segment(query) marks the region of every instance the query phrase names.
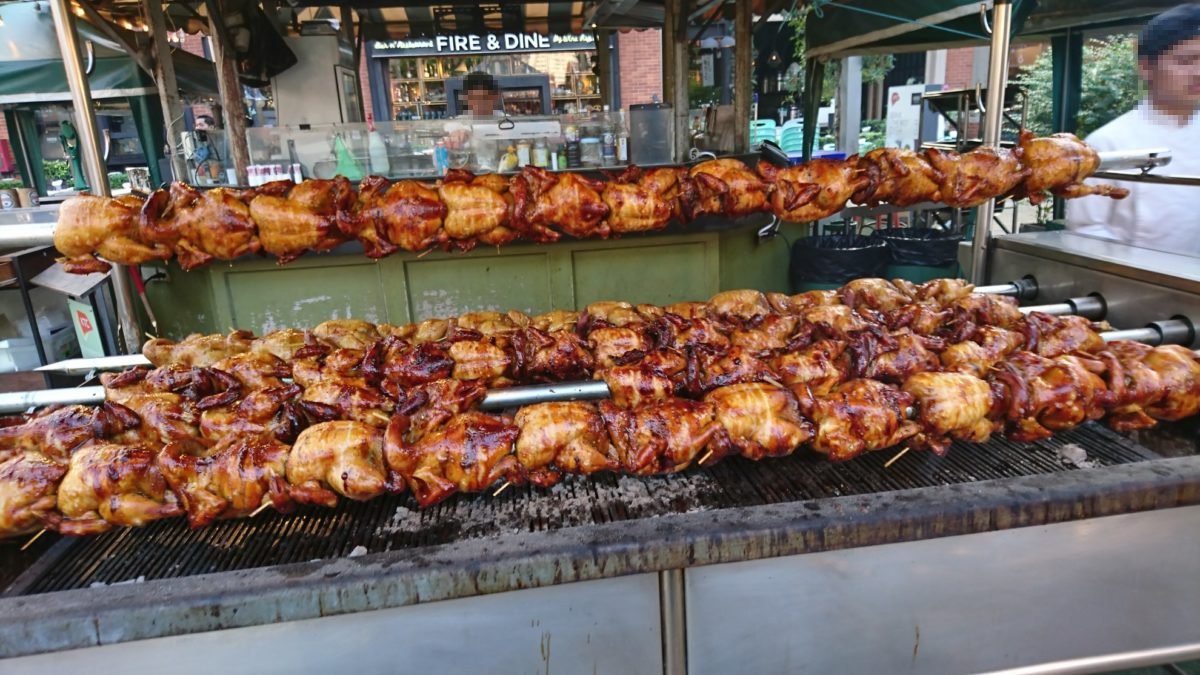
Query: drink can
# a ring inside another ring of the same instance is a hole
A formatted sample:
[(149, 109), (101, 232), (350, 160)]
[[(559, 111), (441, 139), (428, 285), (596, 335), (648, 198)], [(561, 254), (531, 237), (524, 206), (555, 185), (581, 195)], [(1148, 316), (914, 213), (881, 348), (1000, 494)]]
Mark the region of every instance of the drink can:
[(449, 168), (449, 155), (448, 151), (443, 140), (438, 140), (435, 145), (434, 152), (434, 158), (437, 175), (445, 175)]

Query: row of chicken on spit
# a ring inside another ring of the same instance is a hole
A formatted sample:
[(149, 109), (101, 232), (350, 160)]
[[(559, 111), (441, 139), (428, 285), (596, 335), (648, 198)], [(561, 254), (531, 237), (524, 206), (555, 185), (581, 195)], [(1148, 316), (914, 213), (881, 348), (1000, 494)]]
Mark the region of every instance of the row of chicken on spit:
[(1097, 153), (1070, 133), (1038, 138), (1026, 132), (1014, 150), (982, 148), (961, 154), (930, 149), (923, 152), (888, 148), (843, 160), (820, 159), (785, 169), (761, 161), (754, 170), (737, 159), (717, 159), (686, 167), (630, 169), (603, 182), (574, 172), (555, 173), (529, 166), (512, 177), (452, 171), (434, 184), (409, 179), (391, 183), (379, 177), (366, 178), (356, 191), (343, 176), (332, 180), (280, 181), (247, 190), (215, 189), (203, 192), (179, 182), (147, 198), (78, 196), (63, 203), (54, 239), (69, 272), (87, 273), (109, 269), (103, 259), (126, 265), (175, 258), (185, 270), (261, 252), (287, 263), (308, 251), (326, 251), (352, 238), (361, 242), (368, 256), (376, 259), (400, 250), (421, 251), (436, 247), (470, 249), (478, 243), (498, 246), (520, 239), (546, 243), (566, 235), (582, 239), (658, 230), (705, 215), (739, 217), (767, 211), (786, 221), (808, 222), (834, 215), (851, 201), (862, 204), (908, 206), (926, 201), (966, 208), (1005, 196), (1039, 201), (1049, 194), (1072, 198), (1095, 193), (1124, 198), (1126, 189), (1082, 183), (1100, 166)]
[[(732, 290), (703, 301), (661, 306), (608, 302), (540, 315), (483, 312), (395, 327), (341, 319), (306, 330), (281, 330), (259, 337), (246, 332), (150, 341), (143, 352), (156, 367), (103, 375), (107, 401), (96, 407), (71, 406), (8, 419), (0, 432), (0, 534), (11, 536), (43, 528), (79, 535), (186, 514), (194, 527), (272, 507), (284, 512), (298, 503), (334, 506), (340, 498), (363, 500), (408, 489), (423, 508), (459, 492), (479, 492), (501, 483), (551, 486), (566, 475), (617, 472), (646, 476), (712, 464), (731, 454), (757, 460), (809, 448), (838, 461), (901, 444), (945, 453), (952, 439), (982, 442), (998, 431), (1020, 440), (1036, 440), (1087, 421), (1105, 418), (1117, 429), (1135, 429), (1200, 413), (1200, 360), (1186, 348), (1104, 340), (1084, 317), (1023, 313), (1010, 298), (975, 293), (964, 281), (940, 280), (921, 285), (863, 278), (836, 290), (787, 295)], [(612, 394), (608, 400), (539, 403), (519, 408), (513, 416), (479, 410), (489, 387), (602, 378)]]

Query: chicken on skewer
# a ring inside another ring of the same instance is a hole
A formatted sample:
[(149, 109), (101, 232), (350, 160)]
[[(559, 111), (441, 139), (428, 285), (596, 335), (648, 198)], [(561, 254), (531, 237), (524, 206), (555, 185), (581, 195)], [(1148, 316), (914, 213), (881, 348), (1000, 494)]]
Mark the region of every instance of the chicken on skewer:
[(142, 200), (132, 196), (125, 196), (112, 199), (87, 195), (82, 195), (65, 201), (60, 208), (54, 234), (54, 246), (64, 257), (60, 260), (67, 272), (81, 274), (106, 272), (111, 266), (96, 256), (130, 265), (170, 259), (173, 251), (167, 244), (143, 240), (138, 228)]
[(1098, 153), (1071, 133), (1058, 133), (1045, 137), (1037, 137), (1027, 130), (1022, 130), (1019, 139), (1022, 164), (1031, 171), (1020, 189), (1033, 205), (1039, 204), (1050, 195), (1067, 198), (1075, 198), (1092, 195), (1105, 196), (1121, 200), (1129, 195), (1128, 189), (1112, 185), (1086, 185), (1084, 181), (1098, 170), (1101, 161)]

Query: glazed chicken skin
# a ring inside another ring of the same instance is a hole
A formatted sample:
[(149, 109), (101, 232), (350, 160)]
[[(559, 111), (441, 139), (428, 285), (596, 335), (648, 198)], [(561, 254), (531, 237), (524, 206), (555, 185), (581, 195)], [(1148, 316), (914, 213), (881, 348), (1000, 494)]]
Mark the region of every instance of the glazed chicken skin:
[(894, 446), (921, 432), (921, 426), (908, 420), (907, 409), (913, 405), (914, 396), (898, 388), (868, 379), (853, 379), (835, 387), (828, 397), (807, 399), (800, 397), (801, 413), (813, 421), (816, 427), (815, 435), (810, 444), (815, 451), (826, 455), (830, 461), (846, 461), (864, 453)]
[(956, 343), (947, 347), (939, 356), (944, 370), (971, 375), (978, 378), (985, 378), (988, 372), (1005, 357), (1024, 346), (1025, 338), (1018, 332), (990, 326), (985, 326), (978, 329), (972, 339)]
[(169, 246), (175, 251), (176, 259), (185, 271), (195, 269), (215, 260), (233, 260), (259, 251), (261, 247), (257, 227), (245, 198), (254, 196), (230, 189), (216, 188), (201, 193), (183, 183), (173, 183), (168, 190), (157, 190), (147, 199), (140, 213), (139, 230), (143, 240)]
[(462, 248), (470, 248), (479, 239), (487, 239), (487, 243), (498, 245), (514, 240), (518, 234), (508, 227), (510, 204), (503, 194), (468, 172), (461, 170), (451, 170), (441, 182), (438, 188), (438, 196), (446, 206), (446, 214), (443, 226), (447, 235)]
[(1097, 171), (1100, 165), (1100, 158), (1097, 152), (1072, 133), (1058, 133), (1044, 137), (1037, 137), (1027, 130), (1022, 130), (1019, 139), (1022, 164), (1031, 171), (1021, 188), (1032, 204), (1039, 204), (1051, 195), (1067, 198), (1076, 198), (1093, 195), (1122, 199), (1129, 195), (1128, 189), (1110, 185), (1085, 185), (1085, 180)]
[(886, 203), (898, 207), (906, 207), (925, 202), (936, 202), (940, 200), (940, 189), (944, 176), (932, 166), (925, 156), (911, 150), (894, 148), (879, 148), (869, 152), (858, 160), (858, 168), (867, 178), (866, 183), (853, 196), (853, 202), (873, 207)]
[(289, 363), (295, 359), (318, 355), (329, 351), (330, 346), (317, 339), (312, 330), (282, 329), (271, 332), (252, 341), (250, 347), (250, 352), (261, 355), (270, 355)]
[(1145, 344), (1126, 341), (1115, 341), (1107, 344), (1099, 357), (1110, 356), (1115, 362), (1109, 361), (1105, 380), (1116, 399), (1106, 421), (1114, 429), (1124, 432), (1153, 427), (1158, 422), (1146, 412), (1146, 408), (1157, 405), (1167, 394), (1162, 376), (1145, 361), (1155, 348)]
[(532, 328), (525, 328), (514, 333), (512, 338), (513, 366), (514, 375), (517, 380), (532, 382), (549, 382), (588, 379), (594, 365), (594, 358), (576, 333), (564, 331), (548, 333)]
[(595, 365), (602, 368), (608, 368), (621, 364), (639, 360), (654, 347), (644, 331), (628, 327), (600, 327), (589, 332), (587, 340), (594, 357)]
[(386, 179), (372, 175), (361, 183), (357, 200), (351, 209), (338, 213), (338, 226), (344, 234), (354, 237), (362, 243), (369, 258), (380, 258), (401, 249), (414, 252), (443, 244), (448, 238), (442, 227), (447, 208), (434, 189), (418, 181), (403, 180), (389, 185)]
[(291, 181), (281, 181), (263, 186), (249, 204), (249, 212), (258, 229), (258, 235), (263, 251), (276, 257), (280, 265), (293, 261), (307, 251), (328, 251), (344, 241), (344, 235), (337, 227), (337, 214), (351, 209), (355, 198), (354, 191), (348, 179), (340, 175), (332, 180), (312, 179), (296, 184)]
[(740, 161), (735, 159), (714, 159), (697, 164), (689, 170), (688, 176), (694, 184), (697, 196), (694, 201), (684, 206), (690, 210), (688, 217), (693, 218), (705, 215), (723, 215), (730, 218), (737, 218), (764, 211), (768, 203), (769, 184)]
[(451, 379), (441, 379), (406, 389), (396, 406), (396, 412), (409, 417), (408, 439), (418, 439), (430, 433), (456, 415), (476, 408), (488, 391), (480, 382)]
[(24, 451), (38, 452), (51, 458), (66, 460), (76, 448), (91, 441), (108, 439), (140, 426), (141, 420), (135, 412), (127, 407), (116, 403), (106, 402), (94, 408), (80, 405), (41, 410), (23, 423), (0, 427), (0, 458)]
[(187, 514), (189, 524), (194, 528), (207, 526), (219, 518), (231, 518), (249, 516), (267, 499), (280, 511), (289, 511), (291, 504), (284, 479), (290, 447), (268, 436), (247, 436), (235, 435), (227, 437), (213, 448), (206, 448), (200, 443), (184, 441), (170, 443), (163, 448), (157, 459), (159, 469)]
[(788, 390), (778, 386), (762, 383), (745, 383), (718, 388), (708, 393), (703, 400), (714, 407), (716, 420), (721, 427), (713, 441), (714, 458), (719, 458), (733, 451), (753, 460), (788, 455), (813, 437), (814, 430), (812, 424), (800, 416), (797, 399)]
[(1003, 386), (1007, 404), (1004, 418), (1009, 430), (1009, 437), (1017, 441), (1028, 442), (1051, 437), (1054, 432), (1071, 428), (1086, 421), (1101, 418), (1113, 398), (1096, 371), (1102, 371), (1104, 366), (1072, 356), (1061, 356), (1049, 359), (1027, 351), (1018, 351), (1008, 357), (992, 374), (992, 379)]
[(798, 351), (790, 351), (776, 357), (772, 364), (779, 375), (781, 383), (788, 387), (801, 399), (825, 398), (830, 395), (835, 387), (849, 378), (849, 360), (841, 357), (846, 351), (847, 343), (839, 340), (820, 340)]
[(512, 221), (513, 227), (535, 242), (552, 242), (558, 240), (558, 230), (575, 238), (607, 238), (611, 231), (606, 221), (610, 211), (599, 193), (605, 188), (603, 183), (575, 173), (552, 173), (544, 169), (526, 166), (511, 184), (514, 200)]
[(233, 330), (227, 335), (213, 334), (209, 335), (193, 334), (178, 343), (162, 338), (151, 339), (143, 345), (142, 353), (154, 366), (179, 365), (190, 367), (208, 367), (225, 358), (249, 351), (255, 336), (247, 331)]
[(140, 418), (141, 423), (135, 432), (127, 432), (121, 435), (122, 440), (129, 440), (132, 435), (136, 441), (151, 447), (159, 447), (173, 441), (198, 437), (200, 414), (194, 404), (176, 393), (139, 393), (129, 398), (124, 404)]
[(1000, 198), (1009, 195), (1030, 175), (1030, 170), (1021, 165), (1019, 151), (982, 147), (963, 154), (931, 148), (926, 151), (926, 155), (933, 168), (941, 174), (940, 201), (955, 208), (972, 208), (992, 199)]
[(910, 442), (914, 447), (929, 448), (939, 455), (944, 455), (953, 439), (975, 442), (986, 442), (997, 426), (990, 418), (995, 400), (992, 390), (986, 381), (970, 375), (958, 373), (921, 372), (911, 376), (902, 384), (902, 390), (914, 397), (921, 430)]
[(781, 219), (793, 222), (809, 222), (828, 217), (842, 210), (853, 195), (868, 184), (869, 178), (859, 169), (857, 155), (844, 160), (817, 158), (802, 165), (784, 168), (779, 168), (766, 161), (759, 161), (758, 171), (774, 188), (770, 197), (771, 212)]
[(339, 495), (357, 501), (365, 501), (383, 494), (387, 488), (387, 475), (383, 455), (383, 432), (376, 427), (356, 421), (339, 420), (316, 424), (304, 430), (295, 441), (286, 462), (286, 473), (290, 497), (298, 503), (320, 505), (330, 507), (336, 506)]
[(708, 447), (714, 436), (722, 428), (717, 424), (713, 404), (685, 399), (673, 398), (662, 402), (640, 406), (632, 410), (620, 408), (607, 401), (601, 401), (599, 408), (622, 469), (626, 473), (645, 476), (681, 471), (699, 457)]
[(315, 337), (337, 348), (357, 350), (366, 350), (382, 337), (374, 324), (365, 321), (353, 319), (334, 319), (319, 324), (312, 330)]
[(170, 491), (155, 462), (159, 450), (141, 446), (100, 442), (87, 445), (71, 455), (68, 470), (58, 488), (57, 507), (61, 517), (48, 524), (62, 534), (75, 536), (102, 533), (116, 526), (139, 526), (157, 520), (181, 515), (183, 511)]
[[(297, 384), (282, 384), (275, 387), (270, 387), (253, 391), (232, 405), (204, 410), (199, 417), (199, 435), (210, 442), (217, 442), (231, 436), (244, 436), (248, 437), (269, 436), (284, 442), (292, 442), (308, 420), (316, 417), (311, 406), (307, 408), (295, 401), (302, 395), (303, 389)], [(340, 408), (333, 412), (319, 416), (320, 422), (341, 415)], [(172, 440), (183, 440), (180, 436)]]
[(8, 454), (0, 459), (0, 538), (12, 537), (37, 531), (52, 519), (57, 505), (57, 495), (59, 483), (66, 474), (68, 466), (65, 460), (52, 458), (35, 451)]
[(264, 388), (283, 385), (282, 378), (292, 377), (292, 368), (285, 362), (274, 355), (251, 352), (244, 352), (220, 360), (211, 365), (211, 369), (230, 375), (237, 380), (243, 391), (247, 392)]
[(107, 271), (111, 265), (96, 258), (95, 254), (120, 264), (132, 265), (171, 258), (172, 250), (168, 245), (142, 240), (138, 227), (141, 200), (131, 196), (110, 198), (87, 195), (81, 195), (64, 201), (59, 210), (57, 223), (54, 230), (54, 246), (64, 257), (59, 260), (67, 272), (82, 274)]
[(1165, 394), (1160, 401), (1146, 407), (1145, 412), (1157, 420), (1177, 421), (1200, 413), (1200, 360), (1186, 348), (1176, 345), (1164, 345), (1155, 348), (1143, 358), (1143, 362), (1157, 373), (1162, 380)]
[(422, 508), (444, 500), (456, 492), (480, 492), (503, 478), (515, 483), (523, 482), (519, 465), (512, 450), (519, 431), (509, 418), (471, 411), (455, 415), (442, 427), (414, 441), (408, 441), (408, 419), (402, 415), (395, 416), (387, 431), (384, 452), (393, 485), (407, 485)]
[(620, 465), (611, 451), (608, 433), (596, 405), (584, 402), (551, 402), (522, 407), (517, 413), (513, 422), (519, 431), (515, 444), (516, 458), (525, 471), (529, 482), (542, 487), (548, 487), (558, 482), (562, 473), (588, 475), (602, 471), (617, 471)]
[(636, 233), (663, 229), (674, 219), (679, 219), (681, 215), (680, 194), (680, 170), (667, 168), (644, 171), (637, 167), (631, 167), (618, 177), (604, 185), (602, 197), (609, 210), (607, 224), (614, 234)]

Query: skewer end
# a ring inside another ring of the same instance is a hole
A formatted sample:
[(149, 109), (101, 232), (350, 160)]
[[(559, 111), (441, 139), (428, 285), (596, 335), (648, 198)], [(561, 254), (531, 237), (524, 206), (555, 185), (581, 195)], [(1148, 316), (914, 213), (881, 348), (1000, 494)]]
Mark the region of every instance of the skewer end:
[(43, 528), (30, 538), (26, 543), (21, 546), (20, 551), (24, 551), (26, 550), (43, 535), (48, 531), (44, 528)]
[(493, 498), (499, 495), (512, 485), (510, 482), (506, 481), (491, 494)]
[(910, 450), (910, 446), (906, 446), (894, 456), (890, 459), (884, 464), (884, 469), (888, 468), (906, 454)]

